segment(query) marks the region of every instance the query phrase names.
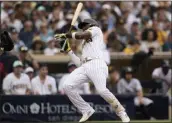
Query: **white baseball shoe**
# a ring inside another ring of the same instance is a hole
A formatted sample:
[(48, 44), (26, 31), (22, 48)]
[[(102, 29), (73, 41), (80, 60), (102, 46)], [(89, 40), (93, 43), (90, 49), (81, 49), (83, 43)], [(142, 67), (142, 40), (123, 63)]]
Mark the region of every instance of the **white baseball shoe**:
[(130, 119), (125, 111), (123, 111), (118, 114), (118, 115), (121, 119), (123, 123), (129, 123), (130, 121)]
[(79, 123), (82, 123), (88, 120), (90, 116), (92, 116), (95, 111), (96, 110), (92, 109), (91, 110), (83, 114), (82, 118), (80, 119)]

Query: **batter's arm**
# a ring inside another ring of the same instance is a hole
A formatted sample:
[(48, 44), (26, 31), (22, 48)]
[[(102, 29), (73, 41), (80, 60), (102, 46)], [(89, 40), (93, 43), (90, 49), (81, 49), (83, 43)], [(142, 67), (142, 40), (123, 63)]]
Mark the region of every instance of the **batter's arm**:
[(79, 39), (83, 39), (87, 40), (91, 38), (92, 34), (91, 36), (91, 32), (87, 31), (83, 31), (85, 32), (79, 32), (67, 33), (66, 36), (68, 38)]
[(72, 50), (68, 52), (68, 54), (71, 58), (71, 59), (78, 68), (81, 64), (81, 61), (79, 57), (75, 55), (73, 51)]

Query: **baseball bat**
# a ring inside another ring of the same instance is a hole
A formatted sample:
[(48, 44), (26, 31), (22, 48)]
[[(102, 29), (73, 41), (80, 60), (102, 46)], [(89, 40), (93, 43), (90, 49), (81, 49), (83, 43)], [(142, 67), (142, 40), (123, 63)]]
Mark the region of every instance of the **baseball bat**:
[[(69, 34), (72, 30), (73, 26), (74, 26), (79, 15), (83, 6), (83, 3), (79, 2), (75, 11), (71, 24), (69, 31)], [(62, 46), (62, 50), (63, 52), (66, 44), (66, 42), (65, 40), (63, 47)]]

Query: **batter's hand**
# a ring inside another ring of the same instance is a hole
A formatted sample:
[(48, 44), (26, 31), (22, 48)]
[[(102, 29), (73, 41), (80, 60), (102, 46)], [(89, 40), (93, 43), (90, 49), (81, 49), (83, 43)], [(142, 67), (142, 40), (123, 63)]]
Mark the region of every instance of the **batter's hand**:
[(66, 34), (64, 33), (60, 33), (62, 34), (57, 34), (53, 37), (57, 38), (55, 39), (66, 38)]
[[(67, 38), (62, 37), (64, 38), (58, 38), (60, 37), (56, 38), (56, 41), (57, 39), (59, 46), (60, 44), (61, 51), (59, 52), (69, 52), (71, 49), (69, 42), (69, 39)], [(62, 48), (63, 48), (63, 49), (62, 50)]]
[[(71, 49), (69, 42), (69, 39), (65, 39), (66, 43), (64, 47), (64, 51), (67, 53), (72, 50)], [(65, 44), (63, 43), (62, 43), (63, 45)], [(63, 52), (63, 51), (62, 50), (62, 52)]]

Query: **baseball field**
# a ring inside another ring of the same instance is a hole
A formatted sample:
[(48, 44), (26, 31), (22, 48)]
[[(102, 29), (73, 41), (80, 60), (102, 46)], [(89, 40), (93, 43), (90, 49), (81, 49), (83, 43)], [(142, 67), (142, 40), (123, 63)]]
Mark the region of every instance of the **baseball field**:
[[(168, 120), (151, 120), (153, 121), (149, 120), (134, 120), (129, 123), (172, 123), (172, 121)], [(88, 122), (84, 122), (87, 123), (123, 123), (120, 121), (86, 121)], [(61, 122), (64, 123), (79, 123), (77, 122)]]

